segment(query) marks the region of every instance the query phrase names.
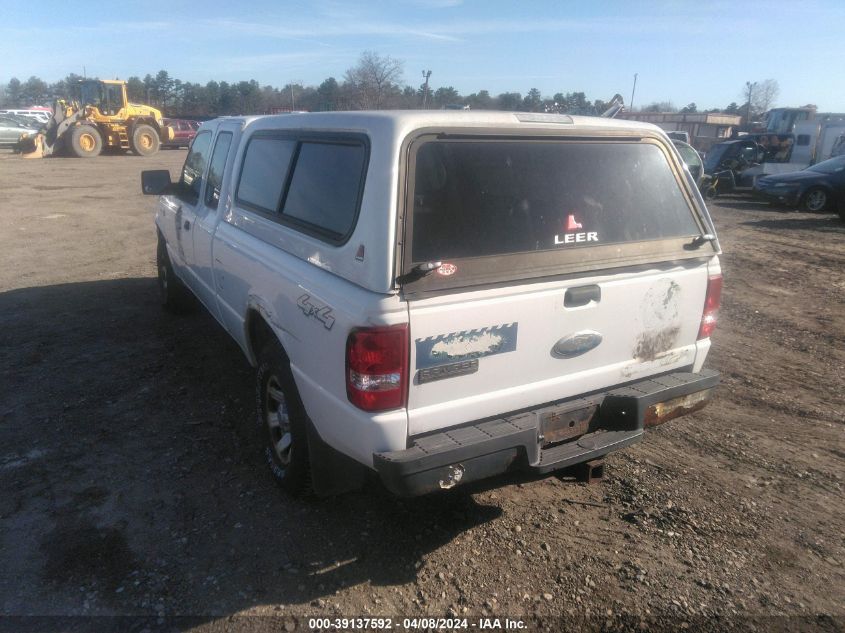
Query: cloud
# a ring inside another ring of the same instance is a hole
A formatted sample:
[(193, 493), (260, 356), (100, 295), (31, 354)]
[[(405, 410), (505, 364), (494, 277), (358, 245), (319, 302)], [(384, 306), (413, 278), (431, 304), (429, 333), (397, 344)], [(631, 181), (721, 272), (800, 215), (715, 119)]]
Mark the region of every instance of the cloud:
[(373, 21), (348, 21), (332, 23), (322, 19), (319, 23), (297, 25), (289, 23), (280, 25), (225, 19), (212, 19), (203, 21), (203, 26), (210, 29), (250, 36), (305, 41), (314, 41), (319, 38), (345, 38), (359, 36), (372, 36), (376, 35), (398, 37), (411, 36), (427, 39), (453, 41), (460, 39), (450, 34), (438, 32), (437, 27), (410, 27), (404, 24)]
[[(542, 33), (616, 35), (640, 35), (644, 33), (658, 33), (704, 35), (712, 33), (712, 23), (705, 15), (656, 15), (633, 20), (628, 17), (520, 19), (514, 20), (480, 19), (463, 19), (433, 22), (419, 21), (404, 23), (374, 19), (362, 19), (346, 13), (338, 14), (329, 11), (320, 21), (281, 21), (277, 24), (267, 21), (259, 22), (225, 18), (201, 20), (200, 25), (207, 35), (236, 34), (259, 38), (284, 39), (318, 43), (329, 47), (328, 40), (378, 36), (396, 38), (412, 37), (443, 42), (461, 42), (473, 36)], [(749, 25), (736, 21), (722, 28), (722, 33), (747, 29)], [(443, 6), (456, 0), (408, 0), (424, 3), (428, 6)]]

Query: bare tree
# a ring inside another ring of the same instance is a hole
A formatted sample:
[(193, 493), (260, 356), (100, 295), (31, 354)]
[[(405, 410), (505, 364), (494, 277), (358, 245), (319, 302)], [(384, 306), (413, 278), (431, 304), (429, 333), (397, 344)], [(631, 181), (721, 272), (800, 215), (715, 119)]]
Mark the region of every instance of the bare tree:
[(345, 80), (353, 89), (359, 105), (362, 109), (380, 109), (387, 94), (396, 90), (401, 80), (403, 72), (403, 62), (387, 56), (383, 56), (371, 51), (364, 51), (356, 65), (345, 72)]
[(752, 108), (759, 113), (767, 112), (775, 103), (779, 94), (779, 87), (778, 82), (774, 79), (767, 79), (757, 83), (752, 100)]
[(657, 113), (664, 112), (677, 112), (676, 106), (670, 101), (664, 101), (660, 102), (653, 102), (639, 109), (642, 112), (653, 112)]

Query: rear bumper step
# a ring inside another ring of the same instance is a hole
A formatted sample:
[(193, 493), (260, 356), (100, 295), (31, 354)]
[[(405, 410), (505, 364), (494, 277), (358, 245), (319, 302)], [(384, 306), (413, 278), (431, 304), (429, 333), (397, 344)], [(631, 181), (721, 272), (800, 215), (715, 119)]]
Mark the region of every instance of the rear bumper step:
[[(660, 424), (660, 416), (670, 419), (699, 408), (706, 402), (706, 392), (718, 384), (719, 373), (711, 370), (703, 370), (699, 373), (676, 372), (640, 381), (588, 397), (557, 402), (534, 410), (467, 425), (415, 438), (408, 449), (374, 454), (374, 465), (386, 487), (394, 493), (403, 496), (419, 495), (514, 470), (546, 473), (596, 459), (640, 440), (646, 425)], [(561, 442), (549, 443), (546, 436), (557, 438), (565, 436), (567, 420), (572, 428), (577, 424), (587, 432)], [(693, 405), (687, 405), (686, 396), (692, 396)]]

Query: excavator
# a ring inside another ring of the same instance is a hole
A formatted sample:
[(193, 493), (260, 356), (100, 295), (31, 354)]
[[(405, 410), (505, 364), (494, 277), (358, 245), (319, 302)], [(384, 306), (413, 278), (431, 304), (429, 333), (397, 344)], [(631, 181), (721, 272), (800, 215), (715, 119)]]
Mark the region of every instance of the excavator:
[(130, 103), (127, 97), (126, 81), (86, 79), (79, 82), (79, 100), (56, 100), (53, 116), (36, 134), (23, 136), (18, 145), (24, 158), (37, 158), (62, 154), (85, 158), (98, 156), (105, 148), (121, 151), (130, 151), (143, 157), (154, 154), (159, 150), (162, 139), (173, 140), (174, 131), (164, 124), (162, 112), (150, 106)]

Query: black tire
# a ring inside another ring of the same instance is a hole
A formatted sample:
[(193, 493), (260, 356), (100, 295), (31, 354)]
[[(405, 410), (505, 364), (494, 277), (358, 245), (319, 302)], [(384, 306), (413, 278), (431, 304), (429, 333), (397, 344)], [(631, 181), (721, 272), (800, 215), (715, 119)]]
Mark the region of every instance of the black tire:
[(158, 152), (160, 147), (160, 138), (158, 133), (155, 128), (150, 125), (141, 123), (134, 126), (129, 140), (131, 150), (136, 154), (140, 156), (147, 156), (152, 155)]
[(801, 208), (808, 212), (816, 213), (823, 212), (827, 207), (830, 201), (830, 195), (825, 189), (818, 187), (812, 187), (803, 196), (801, 200)]
[(845, 195), (840, 194), (840, 196), (837, 205), (837, 211), (840, 218), (845, 223)]
[(284, 491), (295, 497), (311, 496), (312, 486), (307, 433), (307, 416), (295, 385), (288, 360), (282, 347), (276, 340), (271, 340), (259, 354), (256, 376), (256, 420), (261, 438), (263, 457), (273, 478)]
[(190, 292), (174, 272), (169, 256), (164, 239), (159, 235), (157, 252), (158, 287), (162, 307), (169, 312), (176, 314), (184, 314), (192, 311), (195, 305)]
[(72, 155), (81, 158), (89, 158), (98, 156), (102, 152), (103, 146), (102, 136), (97, 128), (89, 125), (74, 126), (70, 131), (69, 148)]

